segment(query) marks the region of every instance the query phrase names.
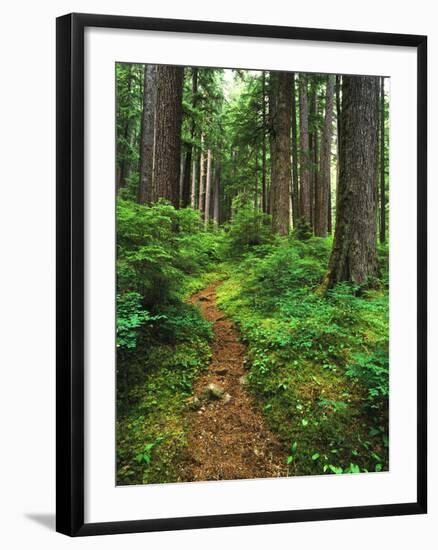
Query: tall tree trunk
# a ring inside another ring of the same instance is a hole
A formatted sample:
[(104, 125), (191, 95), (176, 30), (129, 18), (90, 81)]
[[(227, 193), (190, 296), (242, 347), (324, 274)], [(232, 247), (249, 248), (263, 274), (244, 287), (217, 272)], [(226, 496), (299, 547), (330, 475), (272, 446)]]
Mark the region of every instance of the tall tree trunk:
[(292, 125), (292, 214), (294, 227), (296, 227), (297, 221), (300, 216), (299, 199), (299, 184), (298, 161), (297, 132), (297, 114), (295, 78), (294, 72), (291, 76), (292, 80), (292, 103), (291, 107), (292, 113), (292, 117), (291, 121)]
[(269, 133), (270, 157), (270, 180), (269, 189), (267, 192), (267, 213), (272, 214), (272, 208), (275, 201), (274, 195), (275, 191), (275, 186), (272, 184), (273, 180), (273, 169), (274, 171), (273, 159), (275, 156), (275, 148), (276, 144), (275, 133), (275, 127), (277, 120), (277, 102), (279, 73), (277, 72), (270, 71), (269, 76), (268, 101), (269, 109), (268, 113)]
[[(180, 170), (179, 185), (178, 202), (178, 206), (182, 206), (183, 187), (185, 176), (185, 159), (186, 155), (182, 152), (181, 154), (180, 161)], [(189, 167), (190, 169), (190, 164)]]
[(141, 138), (140, 155), (140, 179), (138, 193), (138, 202), (143, 204), (155, 200), (153, 189), (154, 140), (155, 128), (156, 96), (156, 74), (157, 66), (149, 64), (145, 66), (144, 77), (144, 91)]
[[(130, 118), (128, 113), (125, 118), (123, 130), (123, 146), (119, 149), (118, 155), (121, 159), (118, 175), (119, 175), (118, 184), (119, 189), (126, 184), (126, 175), (128, 168), (128, 162), (126, 157), (127, 153), (127, 144), (129, 139), (130, 129)], [(127, 94), (129, 98), (132, 86), (133, 74), (132, 65), (129, 65), (127, 83)]]
[(329, 269), (320, 290), (324, 291), (341, 281), (350, 281), (361, 285), (377, 274), (376, 229), (377, 144), (378, 127), (376, 103), (379, 86), (379, 77), (363, 76), (343, 76), (342, 85), (341, 149), (340, 166), (340, 178), (338, 188), (338, 198), (334, 244), (329, 264)]
[[(191, 141), (188, 143), (185, 157), (184, 170), (184, 175), (182, 187), (181, 204), (183, 208), (191, 204), (191, 185), (190, 170), (192, 165), (193, 147), (193, 143), (195, 136), (196, 126), (194, 117), (192, 117), (190, 128), (190, 137)], [(197, 104), (198, 84), (198, 69), (193, 67), (192, 72), (192, 109), (195, 110)]]
[(317, 179), (318, 161), (318, 141), (317, 118), (317, 84), (316, 77), (313, 75), (309, 77), (310, 81), (309, 106), (309, 120), (310, 124), (309, 135), (309, 161), (310, 173), (309, 177), (310, 187), (310, 199), (311, 221), (311, 227), (314, 228), (315, 218), (315, 212), (316, 206), (315, 202), (316, 190), (318, 183)]
[(262, 140), (262, 211), (267, 214), (267, 200), (266, 177), (266, 75), (264, 70), (262, 73), (262, 133), (263, 131)]
[(274, 191), (272, 195), (272, 222), (274, 231), (282, 235), (288, 234), (289, 228), (289, 193), (290, 171), (290, 143), (291, 121), (291, 74), (286, 72), (279, 72), (277, 76), (278, 80), (276, 103), (276, 116), (274, 120), (274, 143), (272, 163), (272, 176), (271, 187)]
[(200, 212), (202, 217), (204, 211), (205, 203), (205, 198), (204, 177), (205, 173), (203, 143), (204, 145), (204, 138), (201, 134), (201, 147), (199, 165), (199, 178), (198, 201), (198, 209)]
[(159, 65), (157, 69), (156, 142), (154, 177), (154, 186), (157, 199), (164, 198), (168, 200), (176, 207), (178, 206), (181, 145), (182, 96), (184, 68), (180, 67)]
[[(338, 188), (339, 180), (340, 169), (341, 145), (341, 118), (342, 114), (341, 107), (341, 88), (342, 78), (340, 75), (336, 75), (336, 127), (337, 135), (336, 133), (337, 145), (337, 152), (336, 175), (336, 185)], [(338, 195), (336, 191), (336, 205), (337, 203), (337, 197)]]
[(211, 169), (212, 157), (211, 150), (212, 149), (208, 148), (207, 155), (207, 171), (206, 175), (205, 198), (205, 227), (208, 227), (210, 216), (210, 210), (211, 188)]
[(325, 107), (325, 114), (324, 125), (321, 136), (320, 165), (318, 180), (316, 188), (315, 201), (315, 235), (322, 237), (326, 237), (327, 235), (329, 192), (331, 184), (331, 153), (332, 131), (333, 106), (334, 86), (334, 76), (328, 76), (327, 81)]
[(220, 152), (217, 159), (215, 163), (214, 180), (214, 198), (213, 217), (214, 223), (216, 227), (220, 224), (220, 204), (221, 182), (221, 169)]
[(191, 192), (191, 208), (195, 209), (196, 207), (196, 189), (197, 167), (197, 161), (196, 154), (194, 154), (192, 159)]
[(380, 173), (380, 242), (383, 243), (386, 241), (386, 205), (385, 182), (385, 102), (384, 81), (384, 77), (381, 77), (380, 96)]
[(307, 91), (307, 77), (301, 73), (299, 77), (300, 103), (300, 180), (301, 202), (301, 216), (310, 228), (312, 225), (311, 197), (310, 191), (309, 152), (308, 116)]
[(254, 178), (255, 182), (254, 191), (254, 209), (257, 210), (258, 208), (259, 188), (258, 190), (259, 169), (258, 163), (259, 151), (259, 147), (258, 143), (256, 143), (255, 148), (255, 163)]

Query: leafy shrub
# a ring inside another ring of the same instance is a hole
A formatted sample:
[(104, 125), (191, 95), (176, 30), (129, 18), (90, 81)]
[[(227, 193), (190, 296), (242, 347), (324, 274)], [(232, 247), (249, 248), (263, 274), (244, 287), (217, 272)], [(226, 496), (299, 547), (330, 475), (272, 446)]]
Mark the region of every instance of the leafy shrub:
[(193, 305), (177, 302), (176, 303), (163, 307), (160, 322), (156, 327), (157, 337), (160, 341), (168, 343), (176, 343), (190, 340), (195, 336), (206, 341), (210, 341), (213, 335), (210, 323), (200, 316), (198, 309)]
[(229, 228), (227, 236), (227, 251), (230, 256), (234, 257), (249, 251), (253, 247), (272, 242), (273, 238), (268, 216), (262, 212), (255, 210), (251, 205), (245, 205), (236, 211), (232, 222)]
[(156, 306), (173, 300), (182, 293), (187, 276), (209, 269), (217, 258), (221, 233), (212, 233), (205, 231), (198, 212), (191, 209), (176, 209), (163, 201), (151, 206), (142, 205), (119, 198), (117, 206), (117, 284), (119, 293), (130, 291), (138, 292), (142, 297), (143, 307), (152, 311)]
[(368, 400), (372, 408), (377, 408), (382, 401), (385, 402), (389, 395), (389, 358), (387, 350), (377, 349), (370, 353), (354, 353), (347, 367), (346, 375), (360, 382), (362, 386), (366, 388), (368, 392)]
[(148, 311), (142, 308), (141, 303), (141, 295), (136, 292), (129, 292), (121, 295), (117, 294), (117, 348), (131, 350), (137, 346), (138, 331), (146, 322), (151, 324), (161, 318), (159, 315), (155, 316), (151, 315)]
[(313, 233), (311, 226), (306, 222), (304, 218), (299, 218), (293, 231), (293, 235), (297, 238), (296, 239), (305, 241), (311, 238)]

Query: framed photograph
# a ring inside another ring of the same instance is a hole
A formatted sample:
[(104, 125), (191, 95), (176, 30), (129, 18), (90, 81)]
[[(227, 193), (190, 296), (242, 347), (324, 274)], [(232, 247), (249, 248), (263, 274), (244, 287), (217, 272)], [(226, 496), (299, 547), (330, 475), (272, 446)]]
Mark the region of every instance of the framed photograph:
[(70, 13), (57, 19), (57, 531), (76, 536), (426, 513), (426, 284), (427, 40), (422, 36)]

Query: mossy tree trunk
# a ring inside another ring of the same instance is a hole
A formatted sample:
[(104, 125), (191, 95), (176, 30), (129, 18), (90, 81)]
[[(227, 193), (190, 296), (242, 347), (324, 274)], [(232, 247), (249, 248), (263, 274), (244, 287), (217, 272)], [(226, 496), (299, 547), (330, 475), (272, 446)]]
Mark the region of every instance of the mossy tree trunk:
[(376, 107), (379, 88), (379, 78), (367, 76), (342, 76), (342, 101), (340, 167), (334, 244), (329, 264), (329, 270), (321, 288), (324, 291), (342, 281), (346, 281), (363, 284), (377, 273), (376, 235), (377, 201), (377, 173), (378, 115)]

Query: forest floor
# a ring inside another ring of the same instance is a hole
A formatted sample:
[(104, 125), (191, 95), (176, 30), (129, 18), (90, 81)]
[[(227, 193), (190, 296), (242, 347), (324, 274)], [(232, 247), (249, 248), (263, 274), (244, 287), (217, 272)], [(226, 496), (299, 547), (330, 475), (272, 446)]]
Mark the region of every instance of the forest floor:
[[(245, 362), (246, 347), (240, 340), (240, 334), (233, 321), (226, 316), (216, 305), (216, 290), (221, 283), (217, 281), (192, 296), (188, 301), (200, 307), (203, 317), (213, 324), (214, 338), (212, 345), (212, 355), (208, 370), (199, 377), (194, 385), (194, 394), (197, 406), (187, 413), (188, 433), (188, 441), (182, 465), (181, 479), (185, 481), (246, 479), (277, 477), (287, 475), (286, 457), (284, 447), (269, 429), (255, 399), (247, 389)], [(214, 388), (222, 393), (220, 396), (208, 395), (209, 384), (214, 384)]]

